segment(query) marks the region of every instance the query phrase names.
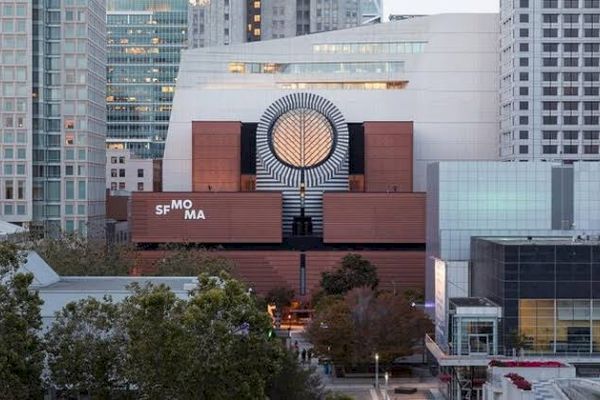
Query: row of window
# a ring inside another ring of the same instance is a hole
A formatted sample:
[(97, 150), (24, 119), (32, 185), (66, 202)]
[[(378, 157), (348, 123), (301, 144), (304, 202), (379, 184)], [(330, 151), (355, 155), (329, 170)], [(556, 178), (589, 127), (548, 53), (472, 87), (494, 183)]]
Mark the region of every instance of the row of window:
[(9, 200), (21, 200), (25, 199), (25, 180), (21, 180), (15, 181), (9, 179), (4, 181), (4, 199)]
[[(124, 169), (117, 169), (113, 168), (112, 170), (111, 168), (111, 177), (122, 177), (122, 178), (126, 177), (126, 170)], [(139, 178), (143, 178), (144, 176), (144, 170), (142, 169), (137, 169), (137, 177)]]
[[(583, 131), (583, 140), (598, 140), (600, 137), (600, 131)], [(558, 131), (542, 131), (542, 140), (557, 140), (559, 133)], [(579, 140), (579, 131), (564, 131), (562, 136), (564, 140)], [(529, 131), (519, 131), (519, 140), (529, 140)]]
[[(579, 88), (576, 86), (567, 86), (562, 88), (562, 95), (567, 96), (579, 96)], [(558, 96), (558, 87), (554, 86), (546, 86), (542, 88), (543, 96)], [(600, 92), (600, 89), (597, 87), (584, 87), (583, 94), (586, 96), (598, 96)], [(519, 95), (524, 96), (529, 95), (529, 87), (519, 87)]]
[(3, 211), (3, 215), (8, 216), (14, 215), (18, 215), (21, 216), (26, 214), (26, 205), (22, 205), (18, 204), (16, 206), (12, 204), (4, 204)]
[[(112, 191), (121, 190), (125, 190), (126, 186), (125, 182), (111, 182), (110, 185), (110, 190)], [(137, 191), (144, 191), (144, 182), (137, 182)]]
[[(564, 8), (578, 8), (582, 6), (586, 8), (600, 8), (600, 0), (561, 0), (559, 3), (559, 0), (543, 0), (543, 8), (551, 8), (549, 9), (559, 8), (559, 5)], [(519, 0), (519, 6), (522, 8), (530, 8), (530, 0)]]
[[(559, 148), (560, 150), (560, 154), (580, 154), (578, 145), (565, 145), (561, 146), (555, 145), (542, 145), (542, 154), (559, 154)], [(599, 154), (599, 145), (582, 145), (583, 154)], [(519, 154), (529, 154), (529, 145), (519, 145)]]
[[(575, 115), (564, 115), (560, 121), (558, 116), (544, 115), (542, 118), (542, 125), (559, 125), (559, 120), (563, 126), (564, 125), (570, 126), (579, 125), (581, 121), (584, 125), (595, 126), (600, 124), (600, 116), (585, 116), (580, 120), (579, 116)], [(529, 116), (519, 116), (519, 125), (529, 125)]]

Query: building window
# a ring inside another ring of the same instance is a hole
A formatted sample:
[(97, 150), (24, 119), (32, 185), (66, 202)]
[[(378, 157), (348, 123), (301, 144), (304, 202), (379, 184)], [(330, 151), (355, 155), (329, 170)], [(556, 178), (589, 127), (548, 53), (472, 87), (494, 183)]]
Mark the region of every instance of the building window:
[(125, 183), (123, 182), (119, 182), (119, 184), (118, 185), (120, 190), (125, 190)]
[(119, 169), (119, 177), (125, 178), (124, 177), (126, 176), (125, 169)]
[(143, 178), (144, 176), (144, 170), (142, 169), (138, 169), (137, 172), (137, 177), (139, 178)]
[(543, 131), (542, 134), (542, 138), (545, 140), (556, 140), (558, 136), (558, 132), (556, 131)]
[(578, 152), (578, 146), (576, 145), (564, 145), (563, 148), (563, 153), (566, 154), (577, 154)]
[(563, 125), (577, 125), (578, 123), (578, 117), (576, 116), (563, 116)]
[(112, 164), (116, 164), (117, 162), (117, 157), (111, 157), (111, 162)]
[(125, 162), (125, 157), (121, 156), (120, 158), (119, 156), (119, 162), (120, 164), (124, 164)]
[(557, 152), (557, 146), (555, 145), (544, 145), (542, 149), (544, 155), (545, 154), (556, 154)]
[(598, 140), (600, 137), (600, 132), (598, 131), (584, 131), (584, 140)]
[(116, 191), (117, 189), (117, 182), (111, 182), (111, 189), (112, 191)]
[(519, 133), (519, 137), (521, 140), (525, 140), (528, 139), (528, 131), (520, 131)]
[(519, 148), (519, 154), (528, 154), (528, 145), (520, 145)]
[(144, 189), (144, 183), (142, 182), (138, 182), (137, 185), (137, 190), (139, 191), (143, 191)]
[(14, 189), (13, 182), (12, 180), (8, 180), (6, 181), (5, 182), (5, 199), (9, 200), (13, 199), (14, 193)]
[(563, 139), (566, 140), (578, 140), (578, 138), (579, 136), (577, 131), (564, 131), (563, 134)]

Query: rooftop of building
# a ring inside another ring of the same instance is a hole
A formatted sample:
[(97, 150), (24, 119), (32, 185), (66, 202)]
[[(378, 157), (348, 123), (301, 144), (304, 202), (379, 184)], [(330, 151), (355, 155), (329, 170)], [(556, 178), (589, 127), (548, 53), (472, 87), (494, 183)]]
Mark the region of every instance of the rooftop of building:
[(600, 236), (596, 235), (578, 235), (576, 236), (552, 237), (539, 237), (533, 236), (523, 237), (519, 236), (513, 237), (472, 237), (473, 241), (484, 241), (505, 246), (565, 246), (600, 246)]
[(475, 297), (471, 297), (467, 298), (449, 298), (449, 302), (456, 307), (497, 307), (499, 306), (487, 298)]

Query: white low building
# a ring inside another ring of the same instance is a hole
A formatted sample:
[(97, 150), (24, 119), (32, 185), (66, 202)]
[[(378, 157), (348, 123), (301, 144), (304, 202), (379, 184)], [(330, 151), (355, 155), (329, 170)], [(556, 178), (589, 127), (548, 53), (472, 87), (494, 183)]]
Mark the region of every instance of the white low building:
[(110, 296), (114, 302), (120, 302), (132, 294), (131, 285), (137, 284), (142, 286), (148, 284), (168, 286), (176, 296), (182, 299), (186, 299), (197, 284), (197, 277), (145, 277), (123, 276), (104, 276), (100, 277), (84, 276), (59, 276), (36, 252), (28, 252), (26, 263), (17, 271), (21, 273), (32, 273), (34, 278), (30, 289), (37, 291), (44, 303), (41, 308), (41, 314), (43, 322), (45, 328), (49, 327), (55, 319), (55, 314), (70, 302), (75, 302), (89, 298), (101, 300), (106, 296)]

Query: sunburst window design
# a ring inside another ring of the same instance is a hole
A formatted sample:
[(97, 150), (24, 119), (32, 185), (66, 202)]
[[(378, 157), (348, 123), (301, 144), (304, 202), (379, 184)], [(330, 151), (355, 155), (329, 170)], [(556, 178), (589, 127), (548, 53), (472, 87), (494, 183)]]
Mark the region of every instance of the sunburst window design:
[(327, 160), (334, 147), (334, 128), (327, 118), (316, 110), (305, 108), (297, 108), (283, 114), (274, 122), (271, 132), (271, 138), (274, 154), (284, 163), (297, 168), (310, 168), (318, 165)]

